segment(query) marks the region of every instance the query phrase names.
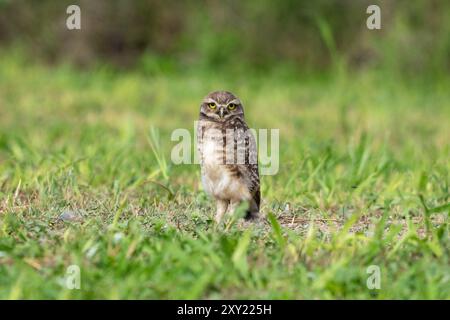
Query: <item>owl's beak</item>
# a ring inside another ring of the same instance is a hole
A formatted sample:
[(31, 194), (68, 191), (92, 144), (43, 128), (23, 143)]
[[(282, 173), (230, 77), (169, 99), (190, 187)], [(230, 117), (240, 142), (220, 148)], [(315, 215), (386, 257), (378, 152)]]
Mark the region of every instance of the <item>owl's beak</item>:
[(220, 118), (223, 118), (224, 114), (224, 109), (222, 106), (219, 111)]

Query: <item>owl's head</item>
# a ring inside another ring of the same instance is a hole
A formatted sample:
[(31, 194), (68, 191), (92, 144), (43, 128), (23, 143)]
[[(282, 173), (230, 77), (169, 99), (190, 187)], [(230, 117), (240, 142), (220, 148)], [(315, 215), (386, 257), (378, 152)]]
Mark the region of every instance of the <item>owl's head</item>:
[(225, 122), (230, 119), (236, 116), (243, 118), (244, 116), (244, 112), (242, 104), (240, 100), (233, 94), (229, 92), (225, 91), (216, 91), (207, 95), (203, 100), (200, 109), (200, 118), (213, 120), (219, 122)]

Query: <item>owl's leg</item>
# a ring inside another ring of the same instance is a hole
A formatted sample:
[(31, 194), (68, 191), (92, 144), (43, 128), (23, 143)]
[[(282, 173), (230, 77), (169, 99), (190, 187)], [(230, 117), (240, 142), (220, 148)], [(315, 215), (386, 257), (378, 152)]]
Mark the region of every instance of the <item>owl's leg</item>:
[(216, 202), (217, 208), (215, 219), (217, 223), (220, 223), (221, 221), (223, 216), (227, 210), (227, 209), (229, 202), (226, 200), (217, 199), (217, 204)]
[(227, 214), (231, 216), (232, 215), (233, 215), (236, 209), (239, 205), (240, 203), (239, 201), (231, 200), (228, 206), (227, 213)]

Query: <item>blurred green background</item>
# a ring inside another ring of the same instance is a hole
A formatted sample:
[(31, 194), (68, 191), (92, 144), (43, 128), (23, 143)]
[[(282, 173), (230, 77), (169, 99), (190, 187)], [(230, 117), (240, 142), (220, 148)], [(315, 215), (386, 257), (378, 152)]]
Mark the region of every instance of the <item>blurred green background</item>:
[[(84, 67), (107, 62), (123, 68), (135, 67), (150, 73), (161, 71), (182, 71), (186, 68), (222, 68), (229, 70), (246, 68), (265, 70), (287, 66), (299, 71), (326, 70), (339, 62), (353, 69), (374, 68), (387, 70), (391, 73), (398, 73), (415, 76), (422, 73), (448, 74), (450, 66), (450, 2), (440, 0), (406, 0), (390, 1), (368, 0), (327, 0), (309, 1), (305, 0), (215, 1), (138, 0), (131, 3), (125, 0), (67, 1), (42, 0), (38, 1), (16, 0), (0, 0), (0, 47), (17, 46), (31, 52), (34, 57), (50, 63), (71, 62)], [(82, 31), (70, 31), (65, 27), (66, 9), (69, 4), (79, 4), (82, 14)], [(366, 28), (367, 8), (372, 3), (381, 7), (382, 30), (370, 30)]]
[[(142, 299), (181, 298), (346, 299), (448, 299), (450, 295), (449, 193), (450, 179), (450, 0), (406, 0), (228, 1), (0, 0), (0, 298), (94, 299), (103, 298)], [(175, 128), (193, 129), (202, 96), (217, 89), (229, 89), (242, 99), (250, 128), (280, 128), (280, 169), (276, 176), (261, 176), (262, 212), (271, 219), (245, 226), (234, 215), (220, 228), (213, 223), (214, 203), (202, 192), (198, 165), (174, 165), (169, 158), (174, 143), (169, 137)], [(78, 4), (81, 8), (81, 30), (66, 30), (67, 5)], [(372, 3), (381, 6), (381, 30), (366, 29), (367, 9)], [(71, 290), (65, 286), (66, 269), (73, 264), (81, 269), (81, 290)], [(366, 284), (370, 264), (381, 267), (381, 290), (370, 290)], [(60, 217), (76, 216), (71, 222)]]

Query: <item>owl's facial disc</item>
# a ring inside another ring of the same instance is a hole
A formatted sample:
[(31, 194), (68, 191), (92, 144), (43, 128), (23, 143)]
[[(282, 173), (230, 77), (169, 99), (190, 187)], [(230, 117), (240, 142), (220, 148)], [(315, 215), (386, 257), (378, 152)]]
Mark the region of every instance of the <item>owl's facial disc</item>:
[(233, 116), (239, 115), (243, 115), (243, 109), (239, 99), (233, 96), (231, 99), (224, 98), (220, 99), (213, 99), (215, 98), (210, 96), (205, 98), (201, 106), (201, 115), (204, 117), (209, 118), (215, 121), (222, 122), (226, 121)]

